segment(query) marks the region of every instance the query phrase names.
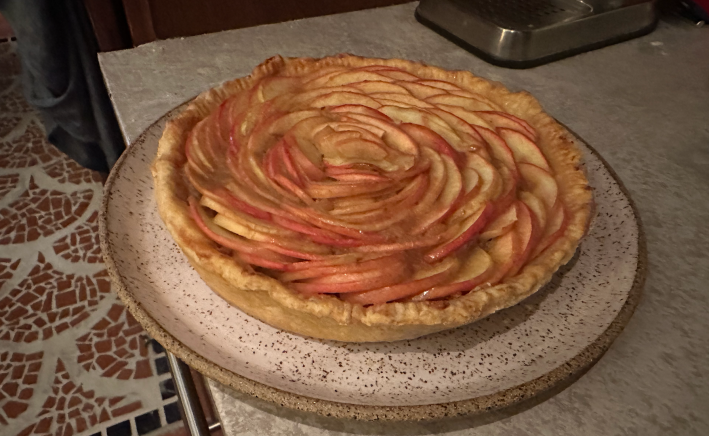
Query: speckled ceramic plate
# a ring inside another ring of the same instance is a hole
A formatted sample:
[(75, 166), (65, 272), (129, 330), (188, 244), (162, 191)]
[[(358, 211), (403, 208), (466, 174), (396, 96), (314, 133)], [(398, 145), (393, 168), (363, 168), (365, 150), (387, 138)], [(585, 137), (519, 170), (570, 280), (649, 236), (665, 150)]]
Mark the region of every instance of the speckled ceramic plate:
[(639, 297), (642, 282), (644, 247), (641, 231), (630, 199), (603, 160), (580, 141), (590, 185), (594, 187), (598, 215), (573, 260), (555, 276), (550, 284), (522, 303), (471, 325), (409, 341), (392, 343), (348, 344), (308, 339), (280, 331), (247, 316), (212, 292), (194, 271), (163, 226), (154, 201), (150, 165), (165, 123), (180, 107), (150, 127), (116, 164), (106, 185), (101, 221), (101, 240), (105, 261), (119, 295), (142, 325), (169, 350), (206, 375), (226, 385), (293, 408), (335, 416), (368, 419), (424, 419), (497, 410), (550, 391), (578, 377), (600, 357), (627, 322)]

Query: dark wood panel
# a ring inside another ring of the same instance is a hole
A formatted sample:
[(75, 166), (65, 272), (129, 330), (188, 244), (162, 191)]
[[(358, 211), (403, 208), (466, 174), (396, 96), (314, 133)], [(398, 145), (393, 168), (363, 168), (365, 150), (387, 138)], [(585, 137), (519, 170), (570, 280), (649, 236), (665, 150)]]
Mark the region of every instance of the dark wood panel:
[[(158, 39), (163, 39), (181, 36), (189, 36), (231, 29), (247, 27), (263, 24), (274, 23), (309, 17), (319, 16), (396, 4), (406, 3), (406, 0), (246, 0), (236, 1), (232, 0), (149, 0), (154, 32)], [(123, 1), (137, 1), (141, 0), (125, 0)]]
[[(153, 15), (150, 7), (149, 0), (122, 0), (123, 5), (129, 28), (132, 39), (133, 46), (137, 46), (157, 39), (154, 29)], [(178, 14), (179, 19), (185, 21), (189, 21), (190, 17), (182, 15), (180, 18)], [(200, 1), (194, 1), (195, 4), (200, 4)]]
[(132, 46), (132, 41), (121, 0), (84, 0), (84, 4), (92, 26), (100, 51), (104, 52), (128, 48)]

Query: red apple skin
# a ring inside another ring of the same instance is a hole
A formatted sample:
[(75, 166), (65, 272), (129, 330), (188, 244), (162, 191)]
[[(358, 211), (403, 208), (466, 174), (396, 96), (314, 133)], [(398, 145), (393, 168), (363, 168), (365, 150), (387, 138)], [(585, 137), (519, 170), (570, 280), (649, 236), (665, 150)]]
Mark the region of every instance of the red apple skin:
[(279, 260), (288, 258), (262, 248), (256, 246), (248, 241), (241, 241), (236, 238), (227, 238), (219, 235), (210, 229), (199, 210), (200, 207), (196, 199), (189, 197), (190, 214), (197, 225), (208, 238), (225, 247), (235, 250), (241, 258), (250, 264), (276, 270), (286, 270), (289, 263)]
[(513, 202), (507, 209), (496, 215), (494, 219), (490, 221), (489, 225), (487, 225), (481, 234), (481, 239), (488, 240), (498, 237), (508, 232), (516, 224), (518, 212), (517, 211), (517, 204)]
[(511, 231), (493, 240), (490, 246), (487, 250), (494, 262), (490, 276), (486, 278), (487, 283), (494, 285), (507, 275), (521, 254), (518, 247), (520, 246), (519, 237), (514, 227)]
[(356, 104), (343, 104), (345, 105), (334, 106), (328, 107), (327, 110), (334, 113), (357, 113), (377, 118), (387, 122), (392, 122), (391, 118), (379, 111), (370, 107)]
[(244, 252), (237, 252), (236, 256), (246, 263), (255, 266), (281, 271), (286, 269), (286, 264), (281, 263), (268, 260), (253, 254), (248, 253)]
[(488, 220), (493, 208), (490, 203), (486, 203), (486, 204), (479, 213), (477, 219), (463, 232), (452, 240), (428, 252), (424, 257), (424, 261), (431, 263), (443, 258), (461, 247), (475, 237), (484, 227)]
[(403, 270), (405, 266), (401, 265), (401, 271), (392, 268), (392, 270), (383, 272), (380, 276), (364, 280), (344, 283), (306, 283), (295, 282), (288, 285), (293, 289), (303, 294), (309, 295), (322, 293), (331, 294), (343, 294), (355, 292), (361, 292), (388, 286), (398, 283), (404, 275)]
[(286, 142), (290, 156), (292, 157), (294, 163), (309, 180), (316, 181), (326, 180), (327, 176), (324, 171), (312, 162), (300, 149), (295, 142), (286, 136), (283, 140)]
[(397, 284), (374, 290), (357, 293), (342, 295), (341, 298), (345, 301), (355, 304), (368, 305), (373, 305), (382, 304), (412, 296), (422, 292), (439, 284), (446, 280), (451, 275), (449, 270), (431, 276), (416, 280)]
[(471, 279), (460, 282), (440, 285), (436, 285), (412, 298), (411, 301), (426, 301), (444, 298), (459, 292), (468, 292), (486, 282), (492, 274), (494, 268), (490, 267), (476, 277)]
[(521, 180), (531, 193), (539, 198), (545, 205), (547, 212), (551, 212), (557, 204), (558, 194), (558, 186), (556, 181), (552, 175), (547, 171), (535, 165), (527, 163), (520, 163), (519, 168)]
[(444, 154), (452, 158), (458, 167), (461, 168), (463, 164), (464, 158), (463, 154), (454, 149), (448, 142), (432, 130), (427, 127), (421, 125), (410, 123), (403, 123), (398, 126), (413, 139), (417, 144), (427, 146), (434, 149), (439, 153)]
[(498, 128), (499, 136), (503, 138), (512, 152), (517, 163), (528, 163), (533, 164), (547, 171), (551, 171), (546, 158), (536, 144), (525, 135), (516, 130), (505, 128)]
[(538, 244), (533, 251), (530, 257), (532, 260), (542, 254), (545, 250), (551, 246), (564, 234), (566, 229), (568, 226), (568, 216), (562, 204), (558, 203), (548, 220), (547, 228), (545, 233)]
[[(195, 172), (206, 172), (198, 165), (201, 160), (217, 162), (220, 147), (224, 148), (227, 158), (244, 167), (236, 176), (235, 186), (203, 193), (247, 214), (299, 233), (308, 239), (333, 248), (332, 255), (307, 253), (299, 250), (320, 251), (297, 244), (231, 238), (197, 210), (199, 206), (190, 201), (190, 212), (200, 228), (209, 238), (239, 252), (233, 256), (253, 265), (280, 271), (278, 276), (302, 294), (334, 293), (354, 304), (382, 304), (392, 301), (419, 301), (442, 298), (472, 289), (486, 282), (494, 283), (518, 273), (527, 261), (547, 249), (564, 233), (568, 218), (563, 208), (553, 202), (556, 220), (541, 230), (528, 205), (516, 200), (516, 186), (523, 180), (515, 159), (519, 156), (543, 172), (548, 163), (537, 158), (534, 129), (523, 120), (495, 110), (471, 111), (498, 128), (501, 135), (452, 115), (471, 128), (453, 130), (467, 141), (472, 137), (484, 140), (473, 151), (499, 168), (494, 171), (502, 180), (502, 191), (497, 185), (479, 215), (474, 220), (454, 221), (456, 228), (440, 231), (442, 221), (467, 198), (463, 188), (447, 210), (426, 210), (436, 226), (422, 238), (400, 240), (373, 232), (376, 227), (361, 225), (359, 230), (346, 225), (393, 218), (407, 211), (428, 188), (428, 180), (395, 205), (389, 200), (397, 195), (400, 181), (413, 180), (414, 170), (427, 171), (415, 166), (425, 160), (417, 146), (426, 146), (451, 159), (459, 169), (467, 165), (467, 152), (459, 152), (440, 135), (427, 126), (395, 122), (366, 97), (350, 85), (313, 95), (315, 105), (329, 103), (317, 111), (320, 117), (338, 124), (345, 130), (353, 130), (342, 122), (370, 123), (388, 134), (385, 140), (403, 153), (418, 156), (414, 168), (408, 162), (401, 168), (386, 174), (357, 167), (333, 167), (321, 162), (308, 144), (298, 145), (287, 131), (272, 137), (285, 136), (266, 155), (251, 143), (240, 143), (239, 127), (244, 120), (243, 114), (235, 114), (230, 100), (223, 102), (214, 115), (213, 129), (206, 129), (204, 134), (218, 140), (216, 147), (192, 152), (188, 143), (185, 147), (186, 158), (195, 161)], [(417, 280), (409, 279), (412, 267), (400, 259), (402, 250), (414, 249), (430, 263), (445, 259), (477, 237), (497, 215), (509, 208), (512, 203), (520, 215), (506, 234), (504, 228), (491, 242), (491, 265), (475, 277), (450, 284), (450, 270)], [(407, 80), (415, 80), (410, 87), (443, 102), (469, 98), (463, 90), (446, 82), (422, 80), (397, 68), (374, 66), (353, 72), (332, 70), (314, 80), (349, 85), (359, 79), (378, 79), (396, 86)], [(370, 210), (329, 215), (337, 201), (328, 197), (348, 197), (382, 192), (367, 185), (392, 184), (391, 192), (377, 198), (388, 205), (382, 215), (372, 218)], [(251, 115), (246, 121), (253, 132), (265, 132), (286, 101), (281, 99), (277, 110), (266, 104), (256, 119)], [(343, 252), (354, 252), (356, 256), (382, 256), (364, 262), (339, 264), (331, 258)], [(282, 209), (275, 212), (263, 206), (278, 197), (278, 189), (287, 191), (291, 200), (273, 206)], [(320, 196), (317, 210), (309, 210), (298, 203), (297, 198), (312, 204), (311, 190)], [(256, 157), (239, 164), (238, 158), (247, 159), (250, 154), (264, 156), (262, 168), (249, 167)], [(263, 80), (247, 97), (255, 101), (268, 82)], [(482, 195), (482, 176), (469, 195)], [(347, 103), (349, 94), (361, 100), (363, 104)], [(253, 196), (264, 196), (254, 207), (249, 204)], [(486, 102), (481, 99), (470, 106), (484, 106)], [(453, 190), (443, 197), (448, 204)], [(526, 167), (527, 175), (536, 170)], [(390, 270), (379, 270), (385, 263)], [(335, 247), (347, 247), (353, 250), (340, 250)], [(381, 94), (385, 100), (393, 97)]]
[(525, 121), (512, 115), (497, 111), (479, 111), (474, 112), (488, 123), (493, 125), (497, 128), (501, 128), (504, 127), (516, 130), (528, 137), (532, 141), (536, 141), (536, 131)]
[[(364, 261), (350, 260), (349, 263), (343, 263), (339, 264), (332, 258), (325, 259), (321, 261), (311, 261), (292, 263), (286, 271), (278, 277), (283, 281), (288, 282), (301, 280), (338, 274), (349, 274), (376, 269), (380, 269), (383, 264), (388, 265), (397, 262), (401, 262), (401, 255), (398, 253), (391, 255), (387, 255)], [(296, 269), (291, 269), (297, 265)]]
[(517, 165), (512, 151), (501, 137), (494, 132), (486, 128), (478, 126), (475, 126), (475, 130), (479, 133), (486, 142), (493, 156), (509, 169), (517, 177)]
[(519, 244), (519, 253), (506, 276), (511, 277), (516, 275), (524, 265), (530, 255), (532, 250), (538, 242), (540, 237), (538, 228), (536, 222), (533, 218), (530, 210), (524, 202), (517, 201), (518, 213), (518, 220), (516, 226)]

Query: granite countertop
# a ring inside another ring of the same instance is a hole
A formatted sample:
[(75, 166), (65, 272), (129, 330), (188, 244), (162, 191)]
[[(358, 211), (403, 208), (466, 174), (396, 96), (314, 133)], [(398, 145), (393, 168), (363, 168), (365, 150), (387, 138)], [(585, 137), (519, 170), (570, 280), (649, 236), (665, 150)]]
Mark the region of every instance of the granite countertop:
[(648, 270), (644, 295), (631, 321), (604, 357), (590, 371), (568, 389), (536, 407), (495, 422), (461, 419), (441, 423), (388, 425), (334, 420), (292, 411), (248, 397), (210, 381), (211, 390), (228, 436), (254, 434), (348, 434), (613, 435), (709, 435), (709, 378), (703, 373), (709, 366), (709, 262), (705, 252), (709, 242), (709, 122), (709, 31), (682, 21), (662, 20), (653, 34), (529, 70), (511, 70), (491, 66), (414, 21), (415, 3), (152, 43), (134, 49), (98, 55), (125, 139), (130, 144), (140, 133), (169, 110), (202, 91), (231, 78), (247, 75), (256, 64), (273, 55), (316, 57), (343, 52), (375, 57), (398, 57), (421, 61), (451, 69), (464, 69), (490, 79), (500, 81), (513, 90), (528, 90), (540, 100), (545, 109), (599, 151), (620, 177), (635, 202), (645, 228), (648, 251)]

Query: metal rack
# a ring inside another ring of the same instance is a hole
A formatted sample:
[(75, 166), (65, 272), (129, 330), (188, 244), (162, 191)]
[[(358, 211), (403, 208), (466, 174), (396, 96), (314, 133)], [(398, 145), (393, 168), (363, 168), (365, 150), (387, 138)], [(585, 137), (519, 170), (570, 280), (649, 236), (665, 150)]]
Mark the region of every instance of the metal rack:
[(190, 367), (170, 352), (166, 350), (165, 352), (169, 363), (170, 371), (172, 375), (179, 400), (180, 411), (185, 425), (192, 436), (208, 436), (216, 430), (221, 428), (221, 424), (218, 420), (210, 424), (207, 422), (196, 388), (191, 372)]

